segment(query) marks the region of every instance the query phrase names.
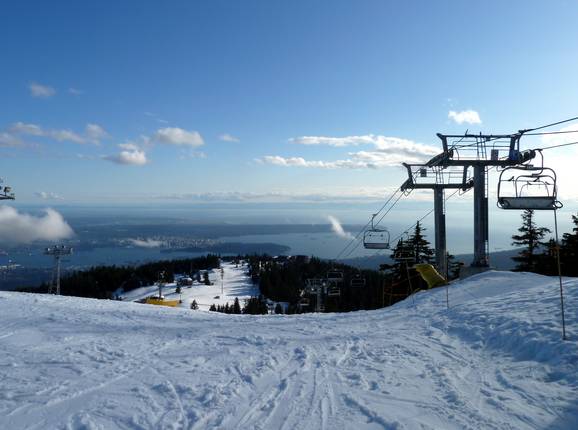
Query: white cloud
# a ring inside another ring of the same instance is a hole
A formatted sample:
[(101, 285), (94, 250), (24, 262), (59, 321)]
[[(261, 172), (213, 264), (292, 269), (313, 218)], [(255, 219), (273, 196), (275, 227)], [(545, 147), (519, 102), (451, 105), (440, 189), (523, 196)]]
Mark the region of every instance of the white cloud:
[(157, 142), (165, 144), (195, 147), (201, 146), (205, 143), (202, 137), (197, 131), (189, 131), (175, 127), (169, 127), (160, 129), (154, 134), (153, 139)]
[(0, 132), (0, 146), (4, 147), (17, 146), (21, 145), (23, 142), (17, 137), (10, 133), (4, 132)]
[(103, 157), (103, 159), (113, 162), (117, 164), (126, 165), (134, 165), (141, 166), (147, 164), (148, 160), (144, 151), (140, 149), (135, 145), (130, 143), (117, 145), (123, 149), (120, 153)]
[(219, 139), (222, 141), (229, 142), (240, 142), (240, 139), (234, 136), (227, 133), (226, 133), (219, 135)]
[(83, 144), (87, 142), (87, 139), (76, 133), (70, 130), (63, 129), (61, 130), (48, 130), (43, 136), (49, 137), (60, 142), (67, 141), (79, 144)]
[(16, 122), (10, 126), (9, 131), (12, 133), (18, 133), (35, 136), (40, 136), (44, 135), (44, 131), (37, 125), (33, 124), (29, 124), (21, 122)]
[(18, 212), (17, 210), (9, 206), (0, 206), (0, 241), (15, 244), (25, 244), (40, 240), (55, 241), (72, 237), (74, 233), (72, 229), (69, 225), (63, 218), (61, 214), (52, 209), (46, 209), (43, 216), (35, 216)]
[(342, 226), (338, 219), (335, 217), (330, 215), (327, 217), (331, 225), (332, 229), (335, 234), (340, 237), (346, 239), (352, 239), (355, 237), (350, 233), (345, 231)]
[(117, 154), (103, 157), (103, 159), (119, 164), (124, 165), (136, 165), (141, 166), (146, 164), (149, 162), (146, 156), (145, 151), (140, 148), (136, 143), (132, 142), (128, 142), (116, 145), (122, 150)]
[(157, 248), (162, 246), (166, 244), (165, 243), (164, 241), (156, 240), (151, 238), (141, 239), (134, 239), (130, 238), (126, 240), (130, 245), (138, 247), (147, 248)]
[(334, 169), (341, 168), (359, 169), (366, 168), (378, 168), (397, 165), (402, 162), (415, 163), (424, 162), (440, 152), (439, 148), (414, 142), (407, 139), (371, 134), (367, 135), (338, 137), (314, 136), (305, 136), (289, 139), (290, 143), (302, 145), (321, 145), (337, 147), (368, 145), (373, 146), (373, 150), (348, 153), (349, 158), (334, 161), (308, 160), (298, 157), (266, 156), (256, 161), (264, 163), (285, 166), (291, 166)]
[(13, 134), (18, 134), (49, 138), (60, 142), (67, 141), (79, 144), (91, 143), (98, 144), (101, 139), (109, 137), (104, 128), (99, 125), (90, 123), (86, 125), (84, 135), (75, 132), (67, 129), (45, 129), (35, 124), (19, 122), (16, 122), (9, 127), (8, 131)]
[(384, 136), (365, 135), (360, 136), (331, 137), (321, 136), (303, 136), (289, 139), (289, 143), (304, 145), (322, 145), (338, 147), (355, 146), (366, 144), (375, 144), (376, 138), (382, 137)]
[(467, 110), (458, 112), (451, 110), (448, 114), (448, 118), (454, 121), (455, 123), (460, 124), (466, 123), (469, 124), (481, 124), (482, 122), (480, 117), (477, 111), (471, 110)]
[(40, 192), (35, 192), (35, 195), (40, 198), (44, 200), (63, 200), (63, 198), (59, 195), (55, 193), (51, 192), (39, 191)]
[(48, 98), (53, 96), (56, 94), (56, 90), (52, 87), (40, 84), (35, 82), (31, 82), (28, 87), (30, 92), (31, 96), (39, 98)]
[(85, 134), (90, 141), (97, 144), (102, 140), (110, 137), (104, 128), (98, 124), (88, 123), (85, 128)]
[(328, 169), (376, 169), (386, 167), (399, 166), (402, 162), (413, 163), (419, 163), (425, 161), (438, 152), (432, 148), (430, 154), (428, 150), (414, 153), (403, 150), (397, 153), (391, 148), (384, 148), (383, 150), (373, 151), (360, 151), (348, 154), (349, 158), (332, 161), (312, 160), (307, 160), (302, 157), (284, 157), (276, 155), (270, 156), (265, 156), (256, 160), (257, 162), (287, 167), (321, 168)]

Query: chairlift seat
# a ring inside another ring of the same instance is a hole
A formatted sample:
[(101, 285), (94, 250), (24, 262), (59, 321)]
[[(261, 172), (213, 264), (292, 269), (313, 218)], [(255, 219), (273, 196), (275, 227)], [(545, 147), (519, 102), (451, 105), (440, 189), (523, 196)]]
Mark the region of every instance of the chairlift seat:
[(354, 288), (364, 287), (366, 284), (366, 280), (363, 278), (356, 278), (351, 280), (351, 287)]
[(535, 210), (553, 210), (558, 208), (556, 197), (552, 196), (526, 196), (522, 197), (500, 197), (498, 200), (498, 205), (501, 209), (524, 210), (528, 209)]
[(330, 281), (334, 281), (339, 282), (343, 281), (343, 278), (344, 276), (342, 271), (334, 270), (330, 271), (328, 271), (327, 276), (327, 280)]
[(332, 287), (328, 289), (327, 295), (330, 296), (340, 296), (340, 288), (336, 287)]

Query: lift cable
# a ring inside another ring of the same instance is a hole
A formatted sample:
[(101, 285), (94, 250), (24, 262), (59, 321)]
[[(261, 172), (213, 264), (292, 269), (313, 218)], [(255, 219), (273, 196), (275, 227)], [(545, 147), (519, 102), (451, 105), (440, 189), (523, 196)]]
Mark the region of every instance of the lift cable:
[[(373, 220), (369, 220), (360, 230), (336, 256), (335, 260), (339, 259), (346, 250), (356, 241), (361, 237), (366, 230), (371, 224)], [(386, 201), (376, 213), (376, 215), (382, 212), (384, 209), (395, 196), (399, 192), (401, 191), (401, 186), (392, 193)], [(399, 200), (399, 196), (396, 201)], [(347, 255), (350, 255), (351, 251), (350, 253)]]
[[(343, 255), (343, 258), (347, 258), (350, 255), (360, 246), (362, 242), (361, 238), (361, 234), (365, 232), (371, 221), (364, 226), (364, 227), (358, 234), (355, 238), (351, 240), (348, 246), (352, 244), (355, 241), (357, 241), (356, 245), (348, 251), (347, 255)], [(384, 217), (391, 211), (404, 194), (402, 192), (397, 198), (387, 211), (383, 215), (377, 223), (373, 224), (374, 227), (379, 224)], [(337, 259), (341, 257), (345, 250), (344, 248), (336, 258)]]
[[(434, 209), (432, 209), (429, 211), (417, 221), (412, 225), (406, 229), (400, 234), (391, 241), (392, 243), (397, 241), (398, 240), (403, 236), (409, 233), (410, 230), (415, 227), (418, 223), (422, 221), (429, 216), (434, 212)], [(460, 190), (458, 189), (444, 199), (444, 203), (445, 202), (460, 192)]]
[(524, 130), (520, 130), (525, 134), (528, 132), (531, 132), (542, 129), (561, 124), (573, 121), (578, 120), (578, 117), (575, 117), (549, 124), (529, 129)]
[(536, 150), (543, 150), (550, 149), (567, 146), (576, 145), (578, 144), (578, 141), (574, 142), (556, 145), (540, 148), (536, 148)]
[(564, 130), (548, 132), (540, 132), (532, 133), (534, 132), (524, 133), (525, 136), (535, 136), (550, 135), (563, 134), (574, 133), (578, 133), (578, 129), (574, 130)]

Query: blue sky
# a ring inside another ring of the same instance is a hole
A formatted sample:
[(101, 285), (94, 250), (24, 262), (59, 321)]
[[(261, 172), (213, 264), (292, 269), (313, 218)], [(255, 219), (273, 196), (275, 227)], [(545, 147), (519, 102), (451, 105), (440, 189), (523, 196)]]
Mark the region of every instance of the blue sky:
[[(0, 50), (3, 59), (0, 86), (0, 152), (4, 160), (0, 174), (15, 189), (18, 204), (62, 205), (67, 204), (162, 204), (214, 201), (352, 201), (364, 208), (344, 220), (364, 222), (370, 213), (366, 208), (403, 182), (404, 172), (396, 166), (411, 151), (423, 158), (439, 147), (435, 132), (510, 132), (578, 115), (578, 25), (577, 1), (262, 1), (176, 1), (172, 2), (114, 1), (85, 2), (6, 1), (0, 19)], [(553, 153), (550, 163), (563, 168), (569, 208), (574, 208), (576, 181), (567, 160), (578, 153), (572, 148)], [(408, 203), (402, 209), (408, 217), (415, 207)], [(469, 218), (470, 204), (458, 209)]]

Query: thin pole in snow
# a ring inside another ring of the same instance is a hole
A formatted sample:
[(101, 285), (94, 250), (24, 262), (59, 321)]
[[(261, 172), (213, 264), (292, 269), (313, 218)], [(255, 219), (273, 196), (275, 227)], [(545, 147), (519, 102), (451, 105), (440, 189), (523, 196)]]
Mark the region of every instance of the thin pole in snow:
[(554, 212), (555, 226), (555, 233), (557, 256), (557, 261), (559, 282), (560, 294), (561, 313), (562, 325), (562, 339), (567, 341), (565, 326), (564, 300), (563, 291), (563, 287), (561, 267), (560, 247), (559, 243), (558, 234), (557, 211), (555, 208)]

